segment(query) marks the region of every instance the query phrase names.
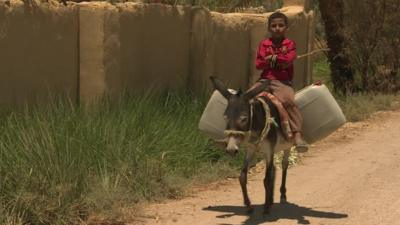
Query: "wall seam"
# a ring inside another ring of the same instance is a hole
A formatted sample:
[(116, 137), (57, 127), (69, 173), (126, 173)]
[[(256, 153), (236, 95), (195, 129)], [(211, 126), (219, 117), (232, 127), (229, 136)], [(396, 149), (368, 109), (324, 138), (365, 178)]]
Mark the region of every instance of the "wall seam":
[(81, 77), (81, 73), (80, 68), (81, 70), (81, 63), (80, 58), (81, 54), (80, 47), (80, 10), (80, 6), (81, 5), (77, 4), (77, 83), (76, 98), (76, 102), (79, 106), (81, 103), (81, 95), (80, 97), (81, 89), (81, 83), (80, 81)]

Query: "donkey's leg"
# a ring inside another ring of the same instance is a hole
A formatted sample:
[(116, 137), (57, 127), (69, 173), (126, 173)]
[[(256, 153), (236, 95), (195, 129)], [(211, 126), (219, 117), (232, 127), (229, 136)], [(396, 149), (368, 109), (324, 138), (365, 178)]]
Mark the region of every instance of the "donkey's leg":
[(282, 161), (282, 180), (280, 190), (281, 195), (280, 197), (280, 201), (281, 203), (285, 203), (287, 202), (286, 191), (286, 181), (287, 171), (289, 163), (290, 148), (284, 150), (284, 153)]
[(254, 155), (255, 149), (249, 146), (246, 152), (246, 155), (239, 179), (243, 195), (244, 203), (246, 205), (248, 213), (250, 213), (253, 211), (253, 207), (251, 205), (250, 198), (249, 200), (247, 189), (247, 177), (249, 166), (250, 163)]
[(272, 206), (274, 199), (273, 201), (274, 193), (275, 173), (275, 167), (273, 161), (271, 161), (267, 166), (266, 173), (264, 181), (264, 186), (266, 191), (265, 195), (264, 214), (269, 214), (271, 206)]
[(271, 206), (272, 206), (273, 202), (274, 189), (275, 177), (275, 169), (273, 157), (274, 157), (274, 150), (272, 146), (272, 144), (268, 143), (270, 147), (266, 149), (266, 171), (264, 181), (265, 193), (264, 214), (269, 214)]

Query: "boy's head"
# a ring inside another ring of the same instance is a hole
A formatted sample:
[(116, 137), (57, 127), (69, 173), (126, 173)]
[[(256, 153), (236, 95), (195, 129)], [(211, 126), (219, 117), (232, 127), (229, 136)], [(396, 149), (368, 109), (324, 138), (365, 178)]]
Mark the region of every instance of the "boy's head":
[(288, 27), (288, 19), (286, 15), (280, 12), (275, 12), (271, 14), (268, 19), (268, 30), (270, 31), (271, 35), (273, 38), (277, 38), (284, 37), (285, 35), (285, 33)]

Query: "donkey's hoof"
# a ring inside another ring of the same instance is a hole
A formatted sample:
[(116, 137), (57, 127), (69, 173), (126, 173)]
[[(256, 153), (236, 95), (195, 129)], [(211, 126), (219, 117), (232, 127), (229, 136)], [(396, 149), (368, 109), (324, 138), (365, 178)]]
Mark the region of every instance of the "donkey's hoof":
[(282, 204), (286, 204), (287, 202), (287, 198), (285, 197), (281, 197), (280, 200), (281, 205)]

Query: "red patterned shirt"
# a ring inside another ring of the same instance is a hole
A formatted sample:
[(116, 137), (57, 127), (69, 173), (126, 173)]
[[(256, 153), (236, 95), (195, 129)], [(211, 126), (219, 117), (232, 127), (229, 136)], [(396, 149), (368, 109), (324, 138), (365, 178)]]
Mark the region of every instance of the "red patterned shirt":
[[(263, 79), (277, 80), (286, 81), (292, 81), (294, 72), (293, 63), (297, 56), (296, 51), (296, 47), (295, 42), (289, 39), (285, 38), (282, 42), (281, 46), (275, 46), (273, 43), (271, 38), (264, 40), (260, 43), (257, 51), (257, 55), (255, 64), (257, 69), (262, 70), (261, 77)], [(264, 58), (272, 54), (277, 54), (277, 64), (276, 68), (271, 68), (269, 60), (267, 60)]]

